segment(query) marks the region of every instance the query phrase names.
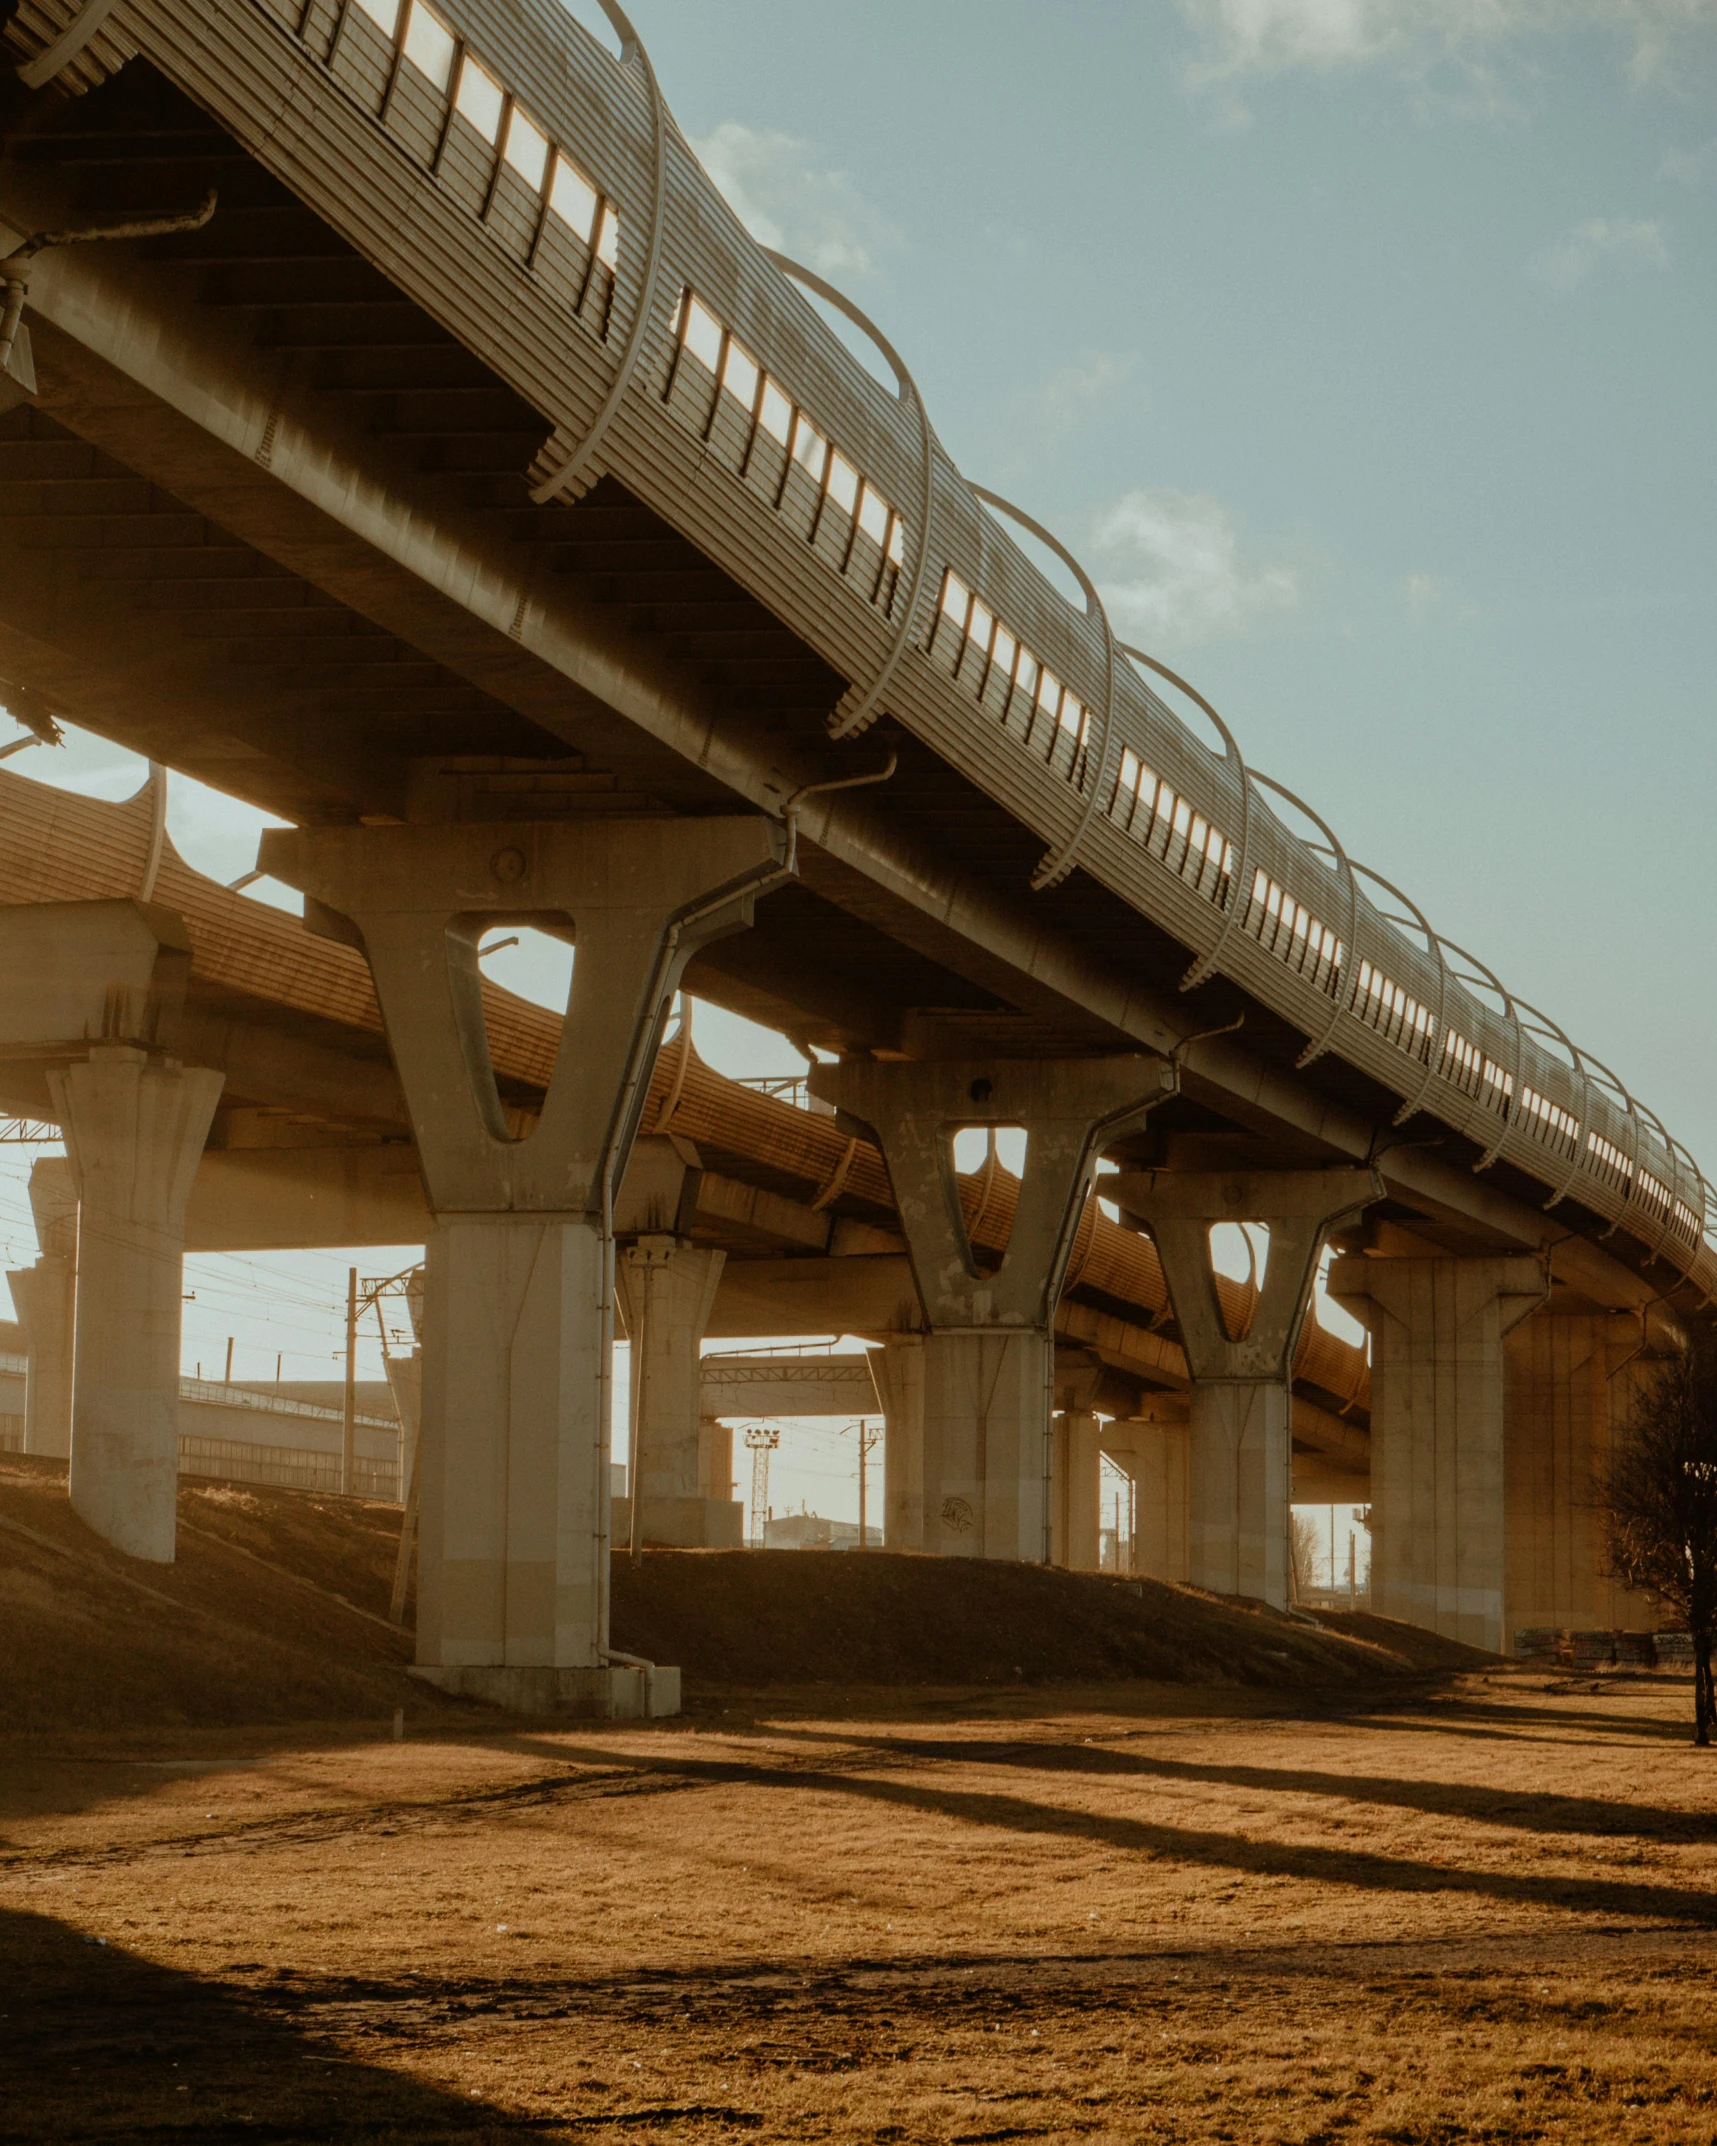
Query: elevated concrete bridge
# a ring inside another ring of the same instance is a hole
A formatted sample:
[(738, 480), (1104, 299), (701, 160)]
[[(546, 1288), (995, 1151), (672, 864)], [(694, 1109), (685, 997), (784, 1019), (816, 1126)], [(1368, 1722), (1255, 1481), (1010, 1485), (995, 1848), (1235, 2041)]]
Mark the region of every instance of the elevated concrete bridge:
[[(1045, 1454), (1057, 1319), (1098, 1152), (1121, 1164), (1115, 1198), (1161, 1255), (1189, 1377), (1188, 1572), (1204, 1585), (1282, 1598), (1293, 1356), (1320, 1247), (1340, 1234), (1339, 1287), (1371, 1321), (1378, 1358), (1372, 1489), (1379, 1606), (1496, 1645), (1512, 1625), (1607, 1613), (1575, 1486), (1608, 1433), (1607, 1350), (1636, 1378), (1663, 1321), (1710, 1300), (1709, 1194), (1694, 1161), (1620, 1082), (1344, 848), (1171, 673), (1115, 640), (1094, 586), (1071, 606), (1007, 534), (1026, 518), (958, 473), (894, 350), (895, 394), (853, 360), (801, 293), (846, 302), (748, 238), (685, 148), (629, 24), (617, 60), (547, 0), (21, 0), (4, 33), (18, 71), (0, 99), (8, 319), (0, 441), (0, 669), (15, 707), (55, 709), (293, 820), (266, 860), (308, 895), (307, 921), (366, 950), (430, 1211), (423, 1669), (465, 1689), (604, 1704), (634, 1672), (606, 1662), (604, 1433), (620, 1189), (678, 983), (840, 1055), (814, 1082), (884, 1156), (923, 1332), (922, 1546), (951, 1554), (1041, 1556), (1053, 1517)], [(171, 1241), (229, 1070), (216, 1052), (173, 1058), (143, 1011), (86, 1034), (17, 1036), (44, 1052), (86, 1213), (98, 1184), (154, 1185), (113, 1284), (165, 1350), (169, 1292), (139, 1262)], [(476, 980), (480, 928), (522, 917), (578, 940), (569, 1030), (531, 1139), (520, 1140)], [(954, 1197), (953, 1130), (1022, 1124), (1029, 1153), (1006, 1250), (990, 1265)], [(91, 1362), (75, 1492), (92, 1514), (162, 1425)], [(1208, 1228), (1262, 1222), (1272, 1250), (1243, 1333), (1214, 1291)], [(636, 1282), (640, 1307), (702, 1290), (671, 1229)], [(1547, 1341), (1508, 1416), (1514, 1321)], [(1217, 724), (1209, 748), (1173, 712), (1168, 693)]]

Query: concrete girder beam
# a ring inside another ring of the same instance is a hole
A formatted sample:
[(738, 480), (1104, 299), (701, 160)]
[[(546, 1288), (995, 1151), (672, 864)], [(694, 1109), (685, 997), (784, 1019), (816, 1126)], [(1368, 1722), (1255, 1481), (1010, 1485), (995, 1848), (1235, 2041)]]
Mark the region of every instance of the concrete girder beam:
[(703, 1357), (700, 1367), (701, 1410), (707, 1415), (797, 1417), (875, 1415), (881, 1406), (873, 1369), (875, 1351), (826, 1356), (714, 1355)]
[[(353, 1143), (339, 1146), (208, 1147), (200, 1161), (186, 1211), (186, 1246), (192, 1251), (251, 1251), (321, 1245), (396, 1245), (426, 1242), (435, 1226), (414, 1145), (398, 1141)], [(671, 1140), (648, 1136), (635, 1140), (615, 1204), (615, 1227), (620, 1234), (659, 1227), (676, 1213), (687, 1176), (696, 1174)]]
[(42, 1066), (58, 1055), (79, 1057), (92, 1041), (124, 1042), (146, 1049), (180, 1044), (178, 1025), (189, 975), (192, 945), (181, 919), (163, 907), (129, 899), (0, 905), (0, 969), (7, 987), (0, 995), (0, 1059), (24, 1059)]
[[(1323, 1243), (1332, 1226), (1382, 1196), (1382, 1185), (1371, 1170), (1335, 1169), (1322, 1171), (1233, 1173), (1163, 1171), (1119, 1174), (1103, 1188), (1127, 1217), (1148, 1228), (1161, 1260), (1192, 1379), (1190, 1426), (1190, 1568), (1192, 1582), (1216, 1592), (1250, 1595), (1283, 1607), (1289, 1592), (1288, 1528), (1291, 1491), (1292, 1361)], [(1259, 1222), (1269, 1229), (1269, 1254), (1249, 1329), (1237, 1338), (1226, 1327), (1211, 1258), (1210, 1231), (1221, 1222)]]

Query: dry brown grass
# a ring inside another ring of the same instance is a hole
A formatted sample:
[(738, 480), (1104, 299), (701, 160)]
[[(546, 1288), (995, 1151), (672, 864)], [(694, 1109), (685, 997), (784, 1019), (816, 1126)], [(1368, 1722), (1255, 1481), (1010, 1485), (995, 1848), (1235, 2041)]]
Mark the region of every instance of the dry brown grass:
[(425, 1723), (402, 1744), (355, 1727), (19, 1737), (0, 1750), (2, 2139), (462, 2139), (636, 2135), (924, 2140), (1679, 2141), (1717, 2139), (1711, 1936), (1717, 1919), (1717, 1771), (1685, 1743), (1685, 1687), (1652, 1677), (1585, 1685), (1500, 1673), (1384, 1709), (1135, 1685), (1083, 1692), (913, 1695), (728, 1695), (682, 1723), (623, 1729)]

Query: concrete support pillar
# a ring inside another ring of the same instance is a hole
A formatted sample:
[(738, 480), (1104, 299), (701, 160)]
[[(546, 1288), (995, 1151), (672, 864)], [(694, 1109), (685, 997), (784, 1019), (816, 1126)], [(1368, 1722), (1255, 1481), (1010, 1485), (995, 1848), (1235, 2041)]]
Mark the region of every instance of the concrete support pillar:
[(153, 1561), (170, 1563), (175, 1555), (183, 1240), (185, 1204), (224, 1080), (218, 1072), (187, 1068), (128, 1044), (95, 1045), (86, 1061), (48, 1074), (50, 1093), (62, 1126), (80, 1210), (70, 1481), (70, 1501), (92, 1528), (123, 1551)]
[[(1280, 1607), (1288, 1603), (1291, 1374), (1294, 1350), (1309, 1303), (1321, 1246), (1331, 1226), (1381, 1196), (1381, 1183), (1370, 1170), (1342, 1168), (1321, 1171), (1237, 1173), (1163, 1171), (1120, 1175), (1105, 1182), (1105, 1193), (1148, 1229), (1159, 1253), (1193, 1383), (1189, 1408), (1189, 1579), (1216, 1593), (1247, 1595)], [(1268, 1253), (1251, 1323), (1243, 1336), (1228, 1332), (1211, 1260), (1210, 1230), (1220, 1222), (1262, 1223), (1269, 1232)]]
[(1026, 1328), (986, 1327), (967, 1331), (933, 1331), (924, 1337), (924, 1547), (947, 1554), (1042, 1561), (1048, 1557), (1048, 1489), (1053, 1341), (1049, 1335)]
[(41, 1157), (31, 1167), (29, 1193), (41, 1255), (32, 1267), (8, 1275), (27, 1349), (25, 1452), (69, 1458), (71, 1442), (77, 1226), (77, 1197), (68, 1161), (61, 1157)]
[(884, 1546), (890, 1550), (919, 1550), (924, 1546), (925, 1338), (919, 1334), (891, 1336), (870, 1354), (870, 1367), (885, 1420), (883, 1481), (884, 1503)]
[(726, 1258), (723, 1251), (701, 1249), (666, 1233), (643, 1235), (620, 1254), (617, 1269), (618, 1294), (630, 1344), (630, 1401), (636, 1481), (628, 1478), (628, 1492), (641, 1497), (641, 1530), (644, 1543), (674, 1547), (742, 1547), (742, 1507), (727, 1494), (718, 1499), (703, 1488), (708, 1472), (701, 1431), (701, 1344)]
[[(545, 823), (450, 820), (393, 827), (270, 832), (262, 847), (263, 868), (307, 893), (307, 922), (364, 946), (409, 1110), (436, 1229), (429, 1241), (421, 1441), (418, 1673), (436, 1684), (528, 1711), (572, 1710), (603, 1715), (677, 1711), (679, 1673), (614, 1661), (608, 1638), (609, 1402), (614, 1289), (613, 1205), (643, 1107), (650, 1065), (685, 964), (700, 948), (749, 924), (757, 895), (781, 879), (779, 830), (759, 819), (630, 819)], [(482, 932), (500, 923), (538, 922), (577, 940), (565, 1032), (535, 1129), (518, 1139), (500, 1100), (489, 1056), (477, 948)], [(470, 786), (437, 782), (430, 768), (413, 795), (462, 799)]]
[(699, 1419), (698, 1440), (699, 1470), (699, 1497), (717, 1504), (735, 1506), (742, 1523), (743, 1505), (734, 1498), (733, 1430), (731, 1426), (714, 1417), (704, 1416)]
[(1371, 1601), (1373, 1610), (1492, 1651), (1505, 1646), (1504, 1340), (1509, 1331), (1545, 1301), (1546, 1276), (1536, 1260), (1518, 1257), (1386, 1257), (1350, 1255), (1332, 1263), (1329, 1292), (1367, 1325), (1372, 1336), (1371, 1419)]
[(1054, 1419), (1052, 1445), (1052, 1510), (1051, 1555), (1053, 1563), (1076, 1571), (1101, 1570), (1101, 1515), (1102, 1423), (1094, 1413), (1068, 1409)]
[(1565, 1312), (1546, 1308), (1514, 1325), (1503, 1345), (1504, 1509), (1505, 1518), (1503, 1651), (1512, 1651), (1516, 1631), (1534, 1627), (1582, 1629), (1655, 1629), (1657, 1608), (1621, 1586), (1606, 1573), (1603, 1523), (1592, 1502), (1596, 1472), (1606, 1463), (1638, 1391), (1669, 1342), (1662, 1316)]
[(422, 1377), (422, 1353), (420, 1348), (409, 1353), (391, 1354), (386, 1361), (385, 1369), (391, 1395), (400, 1424), (399, 1494), (402, 1504), (408, 1501), (416, 1470), (421, 1421)]
[[(887, 1163), (928, 1329), (924, 1342), (922, 1544), (941, 1554), (1043, 1560), (1050, 1554), (1049, 1472), (1054, 1309), (1100, 1146), (1136, 1124), (1173, 1089), (1173, 1071), (1162, 1058), (1142, 1057), (1064, 1061), (896, 1062), (847, 1061), (812, 1069), (811, 1092), (875, 1138)], [(953, 1136), (970, 1127), (1023, 1127), (1028, 1146), (1009, 1243), (994, 1269), (980, 1266), (967, 1233), (953, 1161)]]
[(1190, 1570), (1189, 1435), (1186, 1421), (1134, 1421), (1105, 1425), (1102, 1449), (1130, 1475), (1134, 1485), (1134, 1572), (1169, 1583), (1184, 1584)]

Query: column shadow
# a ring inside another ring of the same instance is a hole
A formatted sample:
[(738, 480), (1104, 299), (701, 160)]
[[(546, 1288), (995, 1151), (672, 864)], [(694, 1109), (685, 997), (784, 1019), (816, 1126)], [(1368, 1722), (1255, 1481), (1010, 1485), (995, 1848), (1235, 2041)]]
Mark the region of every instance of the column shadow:
[(1341, 1801), (1464, 1819), (1550, 1835), (1575, 1835), (1705, 1843), (1717, 1841), (1717, 1813), (1570, 1795), (1443, 1781), (1170, 1759), (1096, 1746), (874, 1737), (779, 1727), (773, 1733), (793, 1740), (872, 1749), (894, 1758), (950, 1761), (1101, 1777), (1127, 1777), (1232, 1787), (1264, 1792), (1309, 1794)]
[(104, 1945), (42, 1914), (0, 1909), (0, 2139), (7, 2146), (146, 2139), (282, 2141), (368, 2139), (487, 2141), (517, 2122), (489, 2103), (356, 2058), (290, 2016), (295, 1998), (288, 1984), (262, 1969), (235, 1964), (220, 1981), (159, 1965), (110, 1942)]
[[(698, 1760), (682, 1756), (633, 1759), (641, 1789), (663, 1792), (689, 1785), (748, 1785), (858, 1798), (904, 1811), (947, 1818), (974, 1828), (997, 1828), (1028, 1836), (1081, 1839), (1143, 1859), (1290, 1877), (1380, 1894), (1451, 1893), (1573, 1913), (1656, 1918), (1691, 1927), (1717, 1927), (1717, 1892), (1641, 1881), (1466, 1868), (1352, 1848), (1290, 1843), (1067, 1808), (1004, 1793), (932, 1788), (902, 1779), (853, 1774), (835, 1767), (797, 1768), (739, 1761)], [(613, 1764), (614, 1754), (556, 1744), (558, 1755)], [(959, 1745), (950, 1754), (970, 1761), (974, 1747)]]

